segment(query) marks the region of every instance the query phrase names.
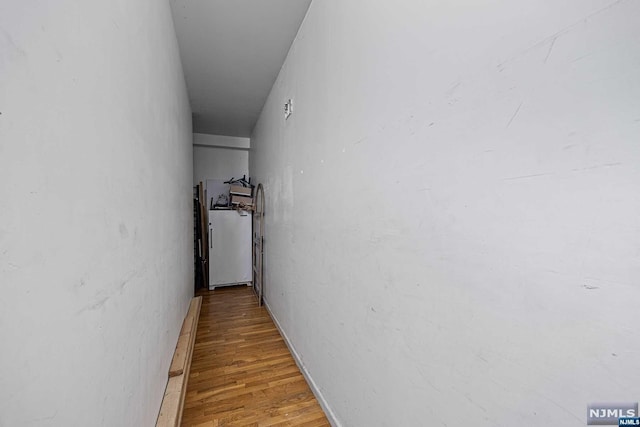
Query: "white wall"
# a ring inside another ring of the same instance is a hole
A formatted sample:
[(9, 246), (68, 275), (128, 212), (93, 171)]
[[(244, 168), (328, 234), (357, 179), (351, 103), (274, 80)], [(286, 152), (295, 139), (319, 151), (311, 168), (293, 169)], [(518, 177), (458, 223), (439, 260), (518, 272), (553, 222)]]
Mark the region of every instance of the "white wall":
[[(336, 2), (314, 1), (254, 130), (250, 160), (253, 179), (264, 183), (267, 202), (265, 249), (267, 302), (340, 423), (346, 426), (463, 426), (553, 425), (584, 426), (587, 404), (596, 401), (637, 401), (640, 394), (640, 330), (640, 217), (640, 80), (640, 3), (631, 1), (575, 0), (560, 2), (520, 1), (422, 1), (376, 2), (352, 0)], [(294, 98), (294, 114), (285, 122), (282, 107), (287, 98)]]
[(227, 180), (232, 177), (240, 178), (244, 175), (249, 175), (248, 168), (250, 139), (242, 137), (235, 137), (194, 133), (193, 164), (193, 182), (195, 186), (200, 182), (206, 182), (207, 179), (218, 179)]
[(222, 147), (242, 149), (250, 149), (250, 138), (244, 137), (238, 137), (222, 135), (205, 134), (199, 133), (193, 133), (193, 144), (199, 146)]
[(0, 17), (0, 339), (0, 426), (154, 426), (165, 387), (169, 364), (193, 288), (192, 211), (192, 143), (191, 116), (168, 1), (57, 1), (11, 0), (2, 2)]

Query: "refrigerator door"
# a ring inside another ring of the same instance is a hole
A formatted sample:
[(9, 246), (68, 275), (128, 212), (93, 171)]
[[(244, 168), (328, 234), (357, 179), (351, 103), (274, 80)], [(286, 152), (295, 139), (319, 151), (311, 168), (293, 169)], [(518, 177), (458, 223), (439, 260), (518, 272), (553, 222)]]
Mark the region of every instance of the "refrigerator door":
[(252, 223), (250, 214), (242, 215), (234, 210), (210, 210), (209, 215), (209, 243), (210, 265), (209, 289), (213, 289), (218, 286), (241, 284), (250, 284), (252, 280), (251, 262), (252, 254), (251, 229)]

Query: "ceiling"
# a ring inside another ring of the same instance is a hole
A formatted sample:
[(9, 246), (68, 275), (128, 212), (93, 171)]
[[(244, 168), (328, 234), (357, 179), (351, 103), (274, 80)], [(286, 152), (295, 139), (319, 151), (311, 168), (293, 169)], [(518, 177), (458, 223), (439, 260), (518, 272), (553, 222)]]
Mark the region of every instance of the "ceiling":
[(249, 137), (273, 84), (279, 72), (294, 38), (312, 0), (170, 0), (193, 116), (193, 132), (200, 133)]

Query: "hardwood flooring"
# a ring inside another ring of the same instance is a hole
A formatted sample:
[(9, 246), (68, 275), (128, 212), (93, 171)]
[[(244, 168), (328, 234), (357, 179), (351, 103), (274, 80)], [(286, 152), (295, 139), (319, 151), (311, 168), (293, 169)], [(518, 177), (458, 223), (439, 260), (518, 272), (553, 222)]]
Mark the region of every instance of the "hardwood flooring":
[(207, 427), (220, 426), (329, 426), (327, 419), (292, 357), (286, 345), (265, 308), (259, 307), (250, 287), (236, 286), (197, 293), (203, 297), (181, 426)]

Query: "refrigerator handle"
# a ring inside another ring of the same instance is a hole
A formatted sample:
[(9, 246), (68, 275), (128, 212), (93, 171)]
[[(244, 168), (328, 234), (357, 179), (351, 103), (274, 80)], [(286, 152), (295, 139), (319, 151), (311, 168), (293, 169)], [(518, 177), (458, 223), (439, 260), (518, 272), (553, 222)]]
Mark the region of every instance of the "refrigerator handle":
[(214, 248), (213, 247), (212, 234), (213, 229), (210, 226), (209, 231), (209, 237), (210, 249)]

